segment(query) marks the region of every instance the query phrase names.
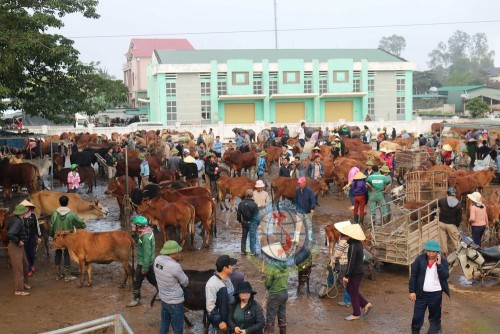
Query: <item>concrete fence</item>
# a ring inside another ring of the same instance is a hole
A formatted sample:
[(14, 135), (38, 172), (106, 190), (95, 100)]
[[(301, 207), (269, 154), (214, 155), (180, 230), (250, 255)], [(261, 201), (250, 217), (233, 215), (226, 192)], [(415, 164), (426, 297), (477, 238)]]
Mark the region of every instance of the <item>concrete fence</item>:
[[(124, 134), (141, 130), (146, 130), (167, 129), (181, 131), (187, 131), (192, 132), (196, 138), (203, 130), (208, 131), (211, 127), (214, 133), (220, 136), (222, 141), (226, 142), (230, 139), (234, 138), (233, 128), (253, 129), (258, 134), (262, 129), (273, 127), (282, 127), (286, 125), (290, 131), (290, 135), (293, 136), (299, 131), (300, 123), (270, 123), (259, 121), (252, 124), (225, 124), (219, 121), (217, 124), (201, 125), (184, 125), (179, 122), (174, 126), (152, 126), (140, 123), (136, 123), (123, 127), (95, 127), (91, 124), (86, 128), (77, 128), (65, 126), (31, 126), (27, 128), (31, 132), (49, 135), (58, 135), (64, 132), (84, 132), (100, 134), (104, 134), (109, 137), (114, 133)], [(441, 119), (425, 120), (420, 117), (418, 117), (412, 121), (385, 121), (381, 119), (369, 122), (347, 122), (351, 126), (358, 126), (362, 129), (366, 124), (369, 128), (373, 136), (376, 135), (378, 128), (386, 127), (389, 134), (394, 126), (398, 134), (405, 129), (408, 133), (418, 134), (431, 132), (431, 123), (438, 123), (444, 120), (448, 122), (459, 122), (458, 118), (452, 119)], [(307, 123), (306, 125), (312, 127), (320, 127), (324, 130), (327, 126), (331, 129), (346, 123), (342, 122), (318, 123)]]

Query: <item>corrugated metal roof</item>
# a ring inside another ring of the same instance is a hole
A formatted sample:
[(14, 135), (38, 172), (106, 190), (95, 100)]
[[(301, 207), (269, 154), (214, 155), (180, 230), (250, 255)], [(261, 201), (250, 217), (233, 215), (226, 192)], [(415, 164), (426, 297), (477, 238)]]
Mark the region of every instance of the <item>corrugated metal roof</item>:
[(413, 98), (442, 98), (447, 97), (446, 95), (434, 94), (415, 94), (414, 93)]
[(152, 56), (153, 50), (157, 49), (166, 50), (194, 50), (194, 48), (191, 44), (187, 39), (154, 39), (132, 38), (130, 45), (130, 51), (134, 57), (150, 58)]
[(468, 86), (448, 86), (440, 87), (439, 86), (438, 91), (442, 92), (445, 91), (463, 91), (475, 89), (483, 87), (484, 86), (478, 85), (472, 85)]
[(222, 50), (166, 50), (154, 49), (159, 64), (198, 64), (209, 63), (214, 60), (223, 63), (233, 59), (248, 59), (258, 63), (267, 58), (270, 62), (277, 62), (278, 59), (302, 59), (307, 62), (316, 59), (323, 62), (332, 59), (352, 59), (359, 62), (362, 59), (366, 59), (370, 62), (405, 62), (407, 61), (396, 56), (379, 49), (244, 49)]

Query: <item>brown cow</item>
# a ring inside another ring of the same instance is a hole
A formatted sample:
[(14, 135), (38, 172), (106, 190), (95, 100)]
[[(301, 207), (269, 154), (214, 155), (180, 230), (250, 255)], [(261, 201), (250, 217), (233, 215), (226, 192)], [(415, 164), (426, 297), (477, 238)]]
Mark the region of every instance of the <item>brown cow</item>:
[[(335, 228), (334, 224), (329, 224), (325, 226), (325, 246), (328, 246), (329, 250), (329, 253), (331, 257), (334, 255), (334, 246), (338, 241), (341, 235), (341, 233)], [(373, 254), (374, 250), (373, 249), (372, 236), (368, 229), (365, 233), (366, 239), (362, 242), (363, 248), (367, 250)]]
[[(271, 182), (272, 197), (273, 203), (277, 203), (281, 196), (292, 201), (295, 200), (296, 190), (298, 186), (296, 180), (291, 178), (283, 177), (278, 177)], [(306, 185), (311, 189), (316, 197), (320, 192), (328, 190), (328, 186), (323, 179), (314, 180), (307, 177), (306, 180), (307, 181)]]
[(268, 172), (270, 172), (272, 163), (275, 162), (279, 163), (279, 159), (282, 149), (281, 147), (273, 146), (269, 146), (264, 150), (267, 152), (266, 159), (266, 167)]
[(63, 195), (69, 198), (68, 208), (77, 214), (81, 219), (86, 221), (88, 220), (99, 219), (105, 217), (107, 213), (98, 202), (99, 201), (89, 202), (81, 199), (80, 195), (75, 193), (66, 193), (42, 190), (35, 193), (30, 194), (28, 200), (35, 205), (35, 213), (38, 218), (42, 215), (49, 216), (60, 206), (59, 199)]
[(244, 167), (247, 170), (252, 171), (256, 165), (257, 161), (257, 155), (253, 148), (249, 151), (251, 152), (242, 153), (238, 150), (230, 149), (225, 152), (222, 158), (223, 161), (229, 164), (230, 168), (230, 171), (235, 171), (239, 177), (241, 175), (241, 171)]
[(491, 181), (495, 178), (495, 171), (494, 169), (490, 167), (489, 169), (479, 171), (471, 172), (469, 174), (474, 176), (477, 182), (477, 187), (481, 190), (489, 186)]
[(457, 193), (456, 195), (457, 199), (461, 200), (462, 195), (469, 194), (475, 192), (477, 188), (477, 181), (475, 176), (473, 175), (468, 175), (468, 176), (456, 178), (449, 178), (449, 185), (450, 187), (454, 187), (456, 189)]
[[(80, 176), (80, 184), (84, 184), (88, 186), (87, 194), (93, 193), (93, 187), (96, 186), (96, 180), (95, 171), (93, 167), (89, 166), (83, 167), (78, 167), (78, 172)], [(67, 185), (67, 177), (70, 172), (70, 168), (63, 168), (61, 171), (54, 170), (54, 178), (59, 180), (63, 185)]]
[(88, 281), (88, 287), (92, 286), (92, 263), (107, 264), (114, 262), (121, 262), (125, 272), (125, 277), (121, 286), (125, 288), (128, 278), (130, 286), (132, 285), (132, 268), (128, 262), (131, 257), (133, 262), (134, 241), (127, 232), (123, 231), (99, 232), (91, 232), (81, 229), (74, 233), (69, 233), (66, 231), (58, 231), (53, 240), (52, 247), (53, 250), (66, 248), (68, 251), (72, 260), (78, 263), (80, 268), (80, 287), (83, 287), (85, 267), (87, 265)]
[[(119, 219), (122, 219), (124, 217), (125, 209), (124, 211), (125, 205), (124, 201), (125, 191), (126, 187), (125, 176), (121, 176), (114, 179), (112, 183), (109, 184), (105, 192), (106, 195), (110, 195), (116, 197), (119, 206), (120, 212)], [(131, 195), (133, 190), (137, 187), (137, 185), (133, 177), (128, 177), (128, 191), (127, 196)]]
[(243, 199), (245, 195), (245, 191), (248, 189), (254, 189), (256, 181), (247, 177), (239, 177), (231, 178), (226, 176), (222, 176), (217, 182), (218, 196), (219, 204), (222, 211), (224, 209), (229, 210), (229, 208), (226, 204), (226, 195), (229, 194), (230, 196), (230, 208), (233, 208), (234, 204), (234, 201), (236, 197)]
[(150, 171), (150, 181), (154, 183), (158, 184), (164, 181), (173, 181), (178, 180), (180, 179), (180, 175), (177, 171), (173, 171), (162, 166), (163, 167), (161, 167), (155, 171)]
[(8, 249), (7, 247), (9, 243), (9, 240), (7, 236), (8, 229), (7, 225), (7, 221), (8, 217), (13, 216), (7, 208), (0, 208), (0, 241), (5, 249), (6, 254), (7, 258), (7, 263), (9, 267), (10, 265), (10, 258), (8, 255)]
[(137, 210), (137, 213), (145, 216), (153, 221), (153, 224), (161, 227), (163, 234), (163, 241), (165, 242), (169, 240), (168, 233), (168, 226), (178, 227), (181, 234), (181, 246), (183, 246), (190, 236), (191, 238), (191, 248), (194, 244), (194, 234), (195, 212), (195, 208), (182, 198), (174, 202), (170, 202), (160, 197), (154, 197), (156, 198), (143, 200)]
[(12, 184), (23, 185), (27, 187), (29, 193), (31, 193), (37, 189), (37, 184), (39, 176), (38, 168), (32, 164), (26, 163), (14, 164), (10, 164), (8, 158), (4, 158), (4, 159), (0, 161), (0, 183), (3, 187), (4, 195), (4, 199), (8, 198), (12, 199)]
[(210, 236), (212, 232), (212, 225), (215, 229), (216, 214), (212, 200), (203, 195), (199, 196), (185, 196), (175, 190), (167, 188), (163, 188), (160, 193), (161, 197), (171, 203), (178, 201), (180, 199), (184, 200), (194, 207), (195, 213), (196, 221), (201, 221), (203, 227), (205, 231), (205, 236), (203, 246), (208, 247), (209, 246)]
[(445, 145), (447, 144), (451, 146), (455, 152), (459, 155), (460, 154), (461, 146), (460, 148), (461, 142), (461, 140), (454, 138), (445, 138), (442, 140), (442, 144)]

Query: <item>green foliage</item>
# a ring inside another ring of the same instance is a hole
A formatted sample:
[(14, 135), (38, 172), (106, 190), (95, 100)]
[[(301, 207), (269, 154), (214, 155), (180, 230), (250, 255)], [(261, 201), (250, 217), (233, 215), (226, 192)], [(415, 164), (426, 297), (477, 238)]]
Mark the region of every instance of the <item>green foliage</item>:
[(387, 37), (382, 37), (380, 41), (379, 42), (379, 48), (386, 51), (391, 53), (397, 56), (401, 56), (401, 53), (405, 50), (406, 46), (406, 42), (404, 37), (398, 35), (394, 35)]
[[(48, 28), (61, 28), (63, 24), (61, 18), (69, 14), (81, 13), (88, 18), (99, 18), (95, 10), (99, 0), (54, 0), (50, 1), (28, 0), (21, 1), (3, 0), (0, 4), (0, 98), (8, 97), (12, 99), (12, 106), (32, 115), (39, 115), (58, 121), (70, 119), (75, 112), (84, 112), (90, 115), (104, 109), (103, 102), (112, 100), (119, 101), (126, 99), (125, 86), (120, 86), (119, 81), (102, 76), (93, 64), (85, 65), (79, 61), (79, 53), (73, 46), (73, 41), (57, 34), (46, 34)], [(0, 104), (0, 111), (7, 106)]]
[(440, 42), (436, 48), (429, 53), (429, 65), (432, 70), (442, 75), (444, 85), (459, 85), (482, 84), (486, 83), (487, 79), (484, 69), (494, 66), (494, 60), (495, 52), (489, 49), (488, 41), (485, 33), (478, 33), (471, 36), (464, 32), (457, 30), (450, 37), (447, 42)]
[(478, 118), (489, 112), (489, 106), (480, 98), (482, 97), (476, 97), (466, 102), (466, 110), (469, 111), (471, 117), (474, 118)]
[(429, 70), (427, 71), (415, 71), (413, 74), (413, 84), (414, 94), (424, 94), (429, 91), (431, 87), (441, 87), (440, 81), (437, 77), (437, 72), (434, 70)]

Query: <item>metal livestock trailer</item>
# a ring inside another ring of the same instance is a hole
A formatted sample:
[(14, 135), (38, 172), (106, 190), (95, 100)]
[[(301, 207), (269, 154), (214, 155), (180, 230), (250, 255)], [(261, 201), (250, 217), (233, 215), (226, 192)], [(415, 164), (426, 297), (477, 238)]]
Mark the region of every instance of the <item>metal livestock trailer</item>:
[(398, 181), (399, 184), (403, 184), (407, 173), (411, 172), (415, 170), (419, 167), (426, 161), (432, 161), (435, 163), (437, 159), (438, 153), (433, 150), (430, 152), (426, 150), (416, 149), (411, 150), (397, 151), (395, 155), (396, 167), (394, 172), (394, 176)]
[(374, 210), (382, 210), (385, 205), (387, 212), (381, 217), (384, 219), (371, 218), (371, 231), (372, 239), (376, 261), (401, 265), (410, 266), (417, 256), (422, 253), (423, 246), (429, 239), (440, 240), (439, 227), (439, 210), (437, 204), (437, 200), (413, 202), (410, 209), (406, 209), (407, 197), (403, 197), (378, 207)]

